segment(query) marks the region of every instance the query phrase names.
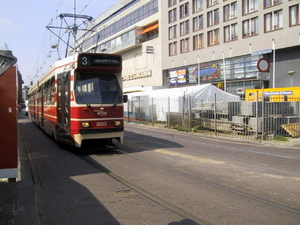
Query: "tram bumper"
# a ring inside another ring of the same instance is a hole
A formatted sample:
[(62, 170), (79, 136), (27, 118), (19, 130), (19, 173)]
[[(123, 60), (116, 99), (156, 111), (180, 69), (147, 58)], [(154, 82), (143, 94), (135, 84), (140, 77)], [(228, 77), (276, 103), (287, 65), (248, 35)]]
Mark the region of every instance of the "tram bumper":
[(84, 140), (93, 140), (110, 139), (114, 139), (118, 140), (121, 144), (123, 143), (124, 135), (124, 131), (115, 131), (117, 132), (101, 133), (86, 133), (74, 134), (75, 146), (77, 147), (81, 147)]

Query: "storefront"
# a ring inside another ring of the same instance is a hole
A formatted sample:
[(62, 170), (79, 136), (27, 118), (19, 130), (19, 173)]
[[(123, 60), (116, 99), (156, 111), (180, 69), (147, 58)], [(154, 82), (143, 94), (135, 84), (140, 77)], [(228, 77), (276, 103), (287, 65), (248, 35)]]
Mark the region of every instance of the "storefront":
[(227, 59), (192, 65), (171, 69), (167, 71), (167, 77), (166, 82), (169, 87), (176, 87), (209, 83), (211, 83), (223, 90), (226, 88), (226, 91), (233, 94), (240, 94), (235, 90), (239, 89), (256, 88), (260, 88), (261, 81), (257, 80), (257, 62), (263, 55), (257, 55), (255, 56), (251, 56), (232, 58), (227, 58)]

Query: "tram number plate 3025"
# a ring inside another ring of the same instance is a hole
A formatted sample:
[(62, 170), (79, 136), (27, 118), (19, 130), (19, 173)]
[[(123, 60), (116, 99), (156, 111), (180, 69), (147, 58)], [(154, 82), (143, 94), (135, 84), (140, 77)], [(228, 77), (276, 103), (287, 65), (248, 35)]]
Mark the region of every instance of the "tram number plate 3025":
[(96, 122), (96, 126), (99, 127), (107, 126), (107, 122)]

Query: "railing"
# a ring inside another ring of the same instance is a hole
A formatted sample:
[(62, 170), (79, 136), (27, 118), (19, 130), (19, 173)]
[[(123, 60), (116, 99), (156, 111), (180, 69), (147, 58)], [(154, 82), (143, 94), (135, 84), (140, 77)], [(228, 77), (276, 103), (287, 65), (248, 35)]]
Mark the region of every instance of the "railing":
[(272, 139), (277, 135), (289, 137), (299, 137), (300, 125), (299, 127), (300, 109), (299, 101), (273, 102), (256, 101), (252, 102), (242, 101), (219, 101), (215, 98), (204, 102), (198, 99), (194, 99), (188, 96), (176, 98), (168, 97), (162, 97), (136, 96), (130, 98), (124, 107), (124, 115), (125, 121), (145, 124), (153, 126), (161, 126), (166, 128), (177, 129), (182, 131), (199, 133), (209, 135), (230, 137), (253, 140), (267, 140)]

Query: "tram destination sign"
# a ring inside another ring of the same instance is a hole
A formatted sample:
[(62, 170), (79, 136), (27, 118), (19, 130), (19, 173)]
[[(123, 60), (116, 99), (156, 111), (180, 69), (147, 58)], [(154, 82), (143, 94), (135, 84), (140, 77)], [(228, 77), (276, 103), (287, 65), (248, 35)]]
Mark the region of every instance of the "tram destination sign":
[(78, 62), (81, 67), (120, 67), (121, 65), (121, 57), (117, 55), (101, 54), (95, 54), (97, 55), (89, 54), (80, 54), (78, 57)]

